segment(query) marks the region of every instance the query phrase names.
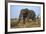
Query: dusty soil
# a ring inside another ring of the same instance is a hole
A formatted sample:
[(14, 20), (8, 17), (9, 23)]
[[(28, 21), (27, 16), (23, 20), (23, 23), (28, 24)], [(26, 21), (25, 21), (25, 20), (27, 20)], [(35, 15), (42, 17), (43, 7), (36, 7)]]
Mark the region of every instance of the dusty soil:
[(23, 24), (23, 20), (21, 20), (18, 24), (17, 21), (13, 20), (15, 21), (11, 21), (11, 28), (29, 28), (36, 27), (40, 27), (40, 23), (41, 24), (39, 19), (39, 21), (37, 20), (35, 21), (29, 20), (29, 23), (26, 19), (25, 24)]

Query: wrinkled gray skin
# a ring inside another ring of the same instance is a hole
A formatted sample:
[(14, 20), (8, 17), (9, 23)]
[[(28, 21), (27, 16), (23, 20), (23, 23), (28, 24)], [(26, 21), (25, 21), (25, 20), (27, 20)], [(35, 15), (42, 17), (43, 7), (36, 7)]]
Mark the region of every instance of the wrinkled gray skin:
[(25, 25), (25, 20), (27, 17), (28, 22), (29, 20), (30, 19), (35, 20), (35, 16), (36, 16), (35, 12), (32, 10), (30, 10), (26, 8), (27, 9), (22, 9), (19, 16), (19, 21), (17, 22), (21, 22), (20, 21), (23, 16), (23, 22)]

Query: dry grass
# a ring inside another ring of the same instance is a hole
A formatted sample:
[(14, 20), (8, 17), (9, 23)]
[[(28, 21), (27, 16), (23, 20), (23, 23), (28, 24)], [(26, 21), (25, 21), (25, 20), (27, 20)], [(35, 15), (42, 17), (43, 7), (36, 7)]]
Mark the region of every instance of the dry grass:
[(36, 20), (36, 21), (29, 20), (29, 23), (26, 19), (25, 24), (23, 24), (23, 20), (20, 21), (20, 23), (16, 23), (19, 21), (13, 20), (11, 22), (11, 28), (29, 28), (36, 27), (40, 27), (40, 20)]

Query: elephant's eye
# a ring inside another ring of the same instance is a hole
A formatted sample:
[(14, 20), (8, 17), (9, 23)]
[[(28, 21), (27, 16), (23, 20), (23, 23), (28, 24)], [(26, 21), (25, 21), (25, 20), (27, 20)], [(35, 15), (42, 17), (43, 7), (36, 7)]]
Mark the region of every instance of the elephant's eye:
[(27, 12), (22, 12), (25, 13)]
[(23, 11), (22, 13), (27, 13)]

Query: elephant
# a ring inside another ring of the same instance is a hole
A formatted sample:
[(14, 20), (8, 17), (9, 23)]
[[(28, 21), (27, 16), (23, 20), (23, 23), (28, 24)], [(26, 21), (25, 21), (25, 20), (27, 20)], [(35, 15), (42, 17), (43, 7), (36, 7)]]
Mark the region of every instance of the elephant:
[(25, 9), (21, 9), (19, 17), (19, 21), (17, 22), (21, 22), (20, 21), (23, 16), (23, 22), (25, 25), (25, 20), (27, 17), (28, 22), (29, 20), (30, 19), (35, 20), (35, 16), (36, 16), (35, 12), (32, 10), (30, 10), (26, 8)]

